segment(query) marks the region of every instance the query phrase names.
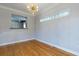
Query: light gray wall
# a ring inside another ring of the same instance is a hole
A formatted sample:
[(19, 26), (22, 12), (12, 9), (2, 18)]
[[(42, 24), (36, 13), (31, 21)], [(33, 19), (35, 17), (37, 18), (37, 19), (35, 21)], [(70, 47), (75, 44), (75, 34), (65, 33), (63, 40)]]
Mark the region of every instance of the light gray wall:
[[(20, 12), (17, 10), (12, 10), (14, 9), (10, 10), (12, 9), (9, 10), (9, 8), (5, 8), (4, 6), (4, 8), (0, 6), (0, 44), (2, 44), (14, 42), (18, 41), (23, 40), (31, 39), (33, 35), (32, 35), (34, 32), (34, 17), (32, 16), (27, 14), (27, 12), (25, 13)], [(28, 18), (27, 21), (27, 25), (28, 29), (10, 29), (11, 25), (11, 21), (10, 23), (11, 19), (11, 14), (19, 15), (26, 16)]]
[[(49, 43), (54, 44), (67, 49), (78, 52), (79, 54), (79, 4), (60, 4), (55, 7), (50, 9), (46, 12), (42, 13), (40, 11), (40, 15), (38, 15), (39, 18), (36, 17), (36, 33), (35, 34), (37, 39), (49, 42)], [(61, 11), (65, 10), (68, 9), (70, 10), (70, 14), (64, 17), (58, 18), (53, 20), (52, 18), (50, 21), (43, 22), (40, 22), (40, 19), (46, 18), (46, 17), (55, 15), (56, 14), (60, 12)]]

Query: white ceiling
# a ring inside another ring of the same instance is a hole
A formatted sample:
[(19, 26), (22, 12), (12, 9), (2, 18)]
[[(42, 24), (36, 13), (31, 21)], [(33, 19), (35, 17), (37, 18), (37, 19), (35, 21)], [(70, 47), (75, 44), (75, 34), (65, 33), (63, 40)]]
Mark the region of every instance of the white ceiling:
[[(24, 12), (28, 12), (27, 8), (25, 7), (29, 4), (27, 3), (0, 3), (0, 5), (4, 6), (15, 9), (20, 10)], [(37, 3), (39, 7), (39, 11), (41, 11), (41, 12), (46, 10), (46, 8), (53, 7), (57, 5), (56, 3)]]

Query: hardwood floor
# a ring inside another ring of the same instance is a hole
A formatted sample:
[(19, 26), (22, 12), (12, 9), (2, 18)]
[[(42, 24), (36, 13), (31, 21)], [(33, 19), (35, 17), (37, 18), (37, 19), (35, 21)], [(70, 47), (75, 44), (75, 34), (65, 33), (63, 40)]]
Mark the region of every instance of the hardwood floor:
[(62, 50), (55, 47), (52, 47), (48, 45), (43, 43), (36, 40), (31, 40), (29, 41), (20, 43), (12, 44), (4, 46), (1, 46), (0, 49), (0, 56), (72, 56), (74, 55), (68, 52), (66, 52)]

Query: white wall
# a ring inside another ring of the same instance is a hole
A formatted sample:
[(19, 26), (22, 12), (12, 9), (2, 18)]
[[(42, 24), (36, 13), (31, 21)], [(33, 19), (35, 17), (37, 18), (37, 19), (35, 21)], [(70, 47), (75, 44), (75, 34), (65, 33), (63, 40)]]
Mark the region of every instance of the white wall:
[[(2, 44), (14, 42), (18, 41), (23, 40), (31, 39), (32, 37), (33, 32), (34, 34), (34, 21), (33, 16), (27, 14), (27, 11), (26, 13), (20, 12), (18, 11), (20, 10), (11, 9), (6, 7), (0, 6), (0, 44)], [(13, 14), (25, 16), (28, 18), (27, 21), (28, 25), (27, 23), (28, 29), (10, 29), (11, 25), (10, 23), (11, 19), (11, 14)]]
[[(22, 40), (26, 40), (31, 38), (35, 38), (34, 37), (41, 40), (48, 42), (52, 44), (54, 44), (64, 48), (69, 49), (73, 51), (75, 51), (79, 53), (79, 45), (78, 47), (79, 43), (79, 25), (78, 27), (79, 23), (79, 4), (60, 4), (55, 7), (54, 8), (51, 6), (53, 8), (49, 9), (48, 10), (48, 11), (43, 13), (43, 12), (41, 13), (40, 11), (40, 14), (34, 17), (29, 15), (26, 13), (24, 13), (16, 11), (11, 10), (4, 8), (0, 8), (0, 44), (8, 43), (13, 42), (19, 41)], [(27, 21), (28, 25), (28, 29), (9, 29), (10, 27), (10, 23), (11, 17), (10, 19), (11, 14), (15, 14), (27, 16), (28, 17)], [(40, 22), (40, 19), (46, 18), (46, 17), (55, 15), (56, 14), (64, 10), (65, 10), (68, 9), (70, 10), (70, 14), (64, 17), (59, 18), (55, 19), (51, 19), (50, 21)]]
[[(40, 15), (38, 15), (39, 18), (36, 17), (36, 33), (35, 34), (37, 39), (42, 40), (48, 42), (52, 44), (54, 44), (67, 49), (74, 51), (79, 53), (79, 4), (60, 4), (55, 7), (50, 9), (46, 12), (42, 13), (40, 11)], [(69, 15), (55, 19), (51, 19), (50, 21), (40, 22), (40, 19), (46, 18), (46, 17), (55, 15), (60, 12), (64, 10), (66, 10), (67, 9), (71, 10), (69, 12), (71, 13)]]

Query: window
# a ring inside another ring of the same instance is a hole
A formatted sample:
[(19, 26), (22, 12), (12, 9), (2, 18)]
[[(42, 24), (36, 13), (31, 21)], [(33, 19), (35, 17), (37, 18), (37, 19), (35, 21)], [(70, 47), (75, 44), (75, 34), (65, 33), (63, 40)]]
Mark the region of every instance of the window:
[(23, 29), (27, 28), (27, 22), (26, 24), (27, 17), (23, 16), (17, 15), (12, 14), (11, 17), (11, 29)]

